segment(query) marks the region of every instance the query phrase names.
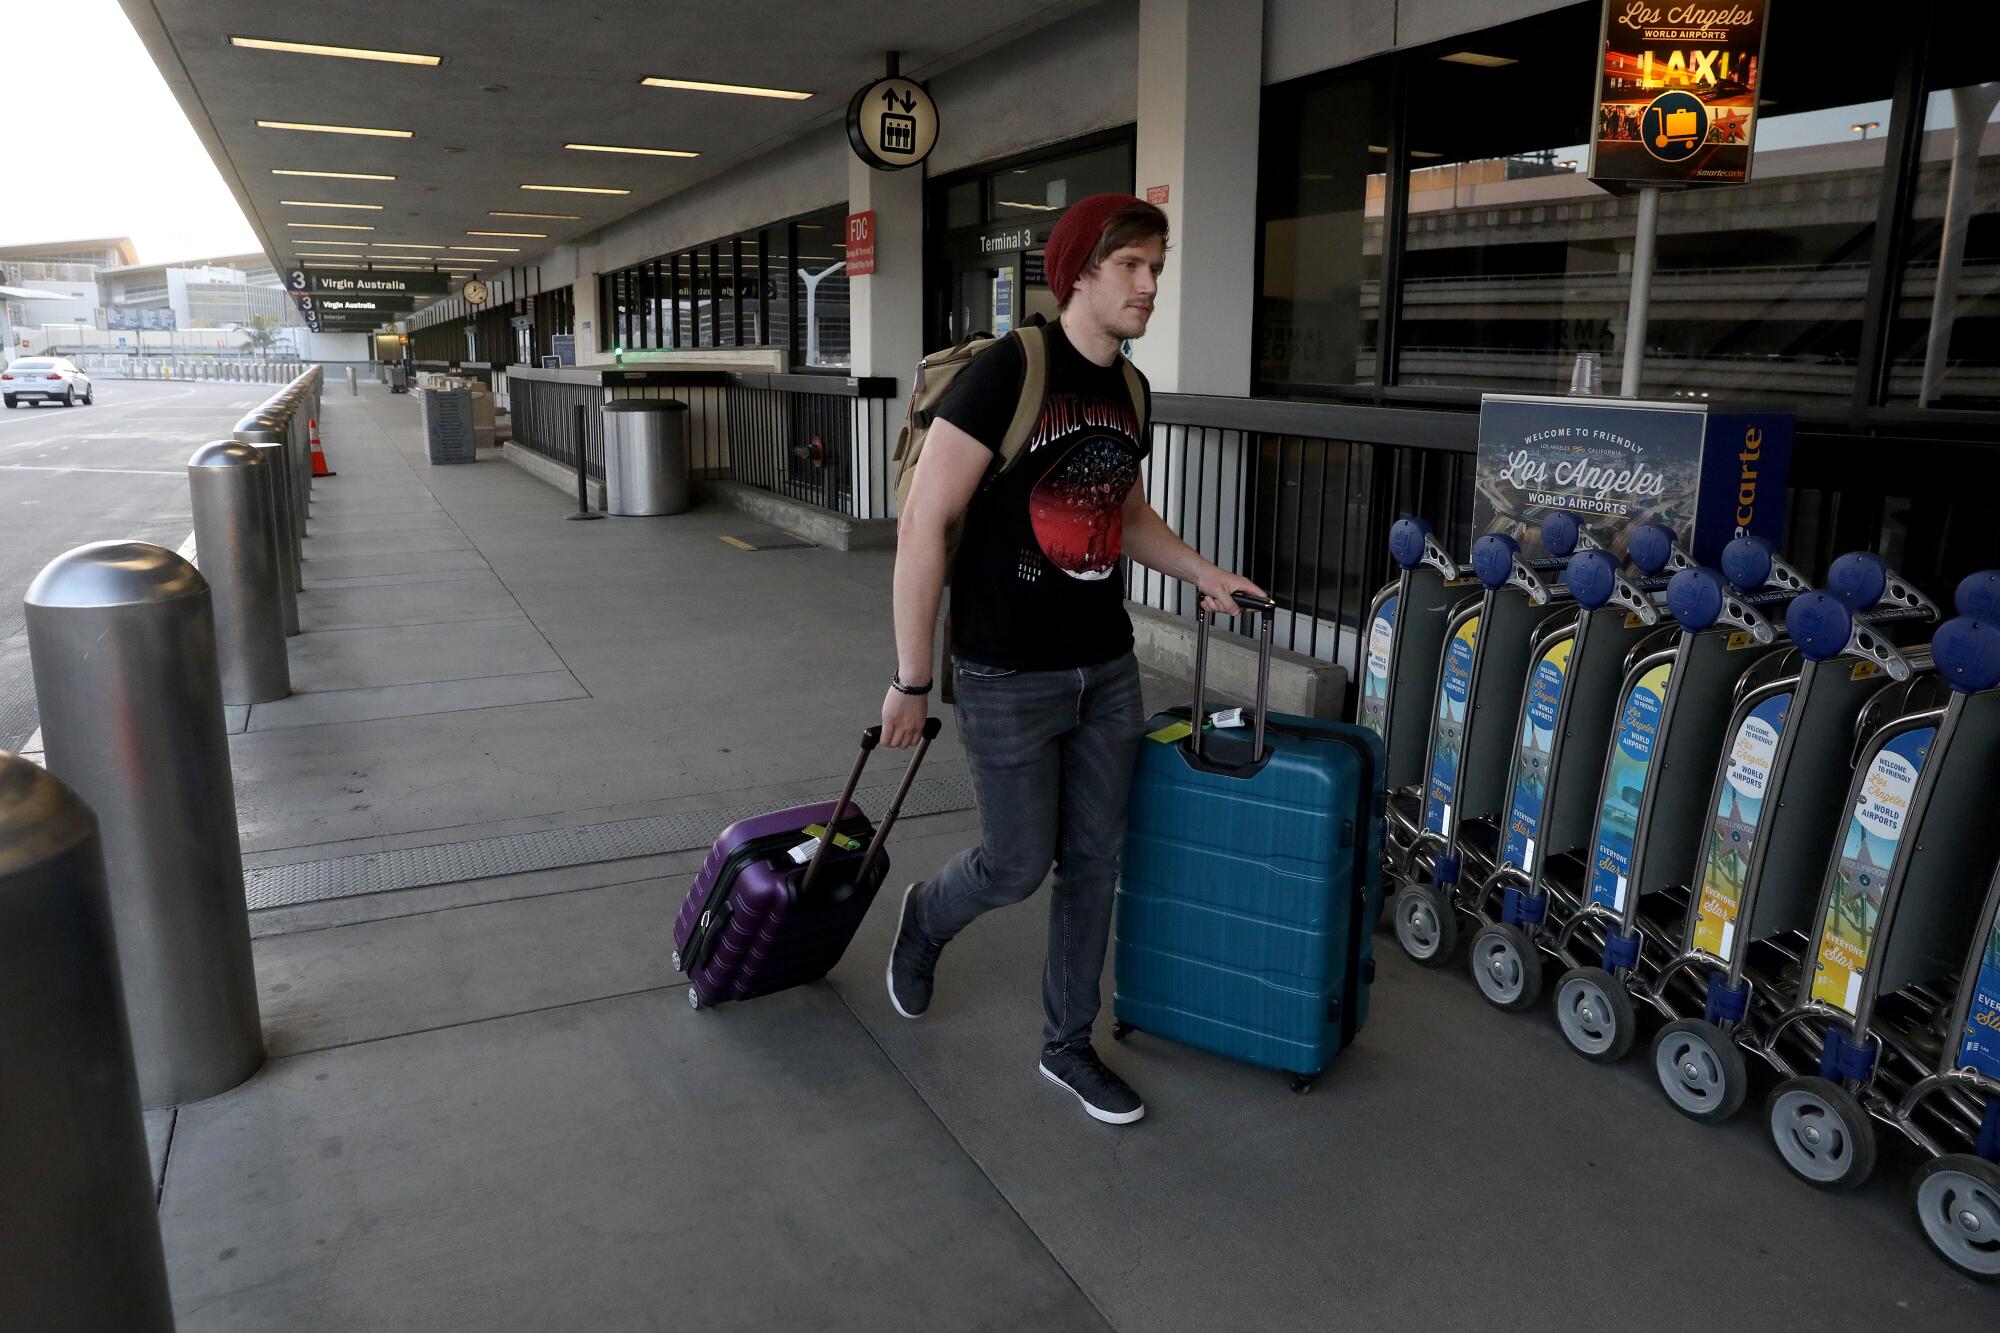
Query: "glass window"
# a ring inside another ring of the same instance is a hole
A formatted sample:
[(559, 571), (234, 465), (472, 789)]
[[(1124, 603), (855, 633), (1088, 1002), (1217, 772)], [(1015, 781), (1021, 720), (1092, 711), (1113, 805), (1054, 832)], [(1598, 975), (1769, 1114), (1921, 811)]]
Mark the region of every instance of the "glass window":
[(1291, 390), (1374, 382), (1389, 109), (1386, 70), (1378, 69), (1310, 87), (1295, 85), (1268, 98), (1263, 119), (1262, 277), (1257, 308), (1257, 381)]
[(844, 268), (845, 211), (837, 208), (808, 216), (797, 224), (797, 277), (800, 284), (800, 315), (803, 346), (798, 349), (800, 364), (805, 367), (843, 367), (851, 365), (851, 346), (848, 281)]
[(985, 220), (983, 200), (983, 180), (973, 179), (950, 186), (945, 193), (945, 227), (949, 229), (982, 225)]
[(1888, 401), (1895, 404), (1990, 410), (2000, 406), (2000, 32), (2000, 15), (1968, 9), (1937, 25), (1926, 69), (1925, 118), (1898, 310), (1892, 328)]
[(1122, 143), (1001, 172), (992, 177), (993, 198), (990, 221), (1023, 221), (1063, 210), (1081, 198), (1098, 193), (1131, 191), (1133, 148)]

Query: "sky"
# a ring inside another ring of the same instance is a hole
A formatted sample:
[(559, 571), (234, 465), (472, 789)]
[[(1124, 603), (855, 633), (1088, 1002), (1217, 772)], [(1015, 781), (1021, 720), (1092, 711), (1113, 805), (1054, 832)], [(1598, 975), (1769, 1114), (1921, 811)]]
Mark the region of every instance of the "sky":
[(62, 0), (61, 5), (37, 11), (61, 15), (62, 59), (9, 60), (5, 79), (10, 141), (18, 145), (38, 127), (56, 126), (86, 150), (82, 156), (31, 174), (12, 167), (0, 180), (0, 244), (92, 237), (132, 236), (142, 263), (247, 252), (262, 248), (116, 0)]

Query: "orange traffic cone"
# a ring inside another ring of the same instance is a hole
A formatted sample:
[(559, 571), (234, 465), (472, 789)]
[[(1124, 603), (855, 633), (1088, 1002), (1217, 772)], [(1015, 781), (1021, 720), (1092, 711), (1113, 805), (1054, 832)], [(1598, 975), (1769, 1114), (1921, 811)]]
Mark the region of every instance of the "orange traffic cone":
[(312, 463), (312, 477), (317, 478), (338, 475), (328, 467), (317, 431), (317, 420), (309, 418), (310, 444)]

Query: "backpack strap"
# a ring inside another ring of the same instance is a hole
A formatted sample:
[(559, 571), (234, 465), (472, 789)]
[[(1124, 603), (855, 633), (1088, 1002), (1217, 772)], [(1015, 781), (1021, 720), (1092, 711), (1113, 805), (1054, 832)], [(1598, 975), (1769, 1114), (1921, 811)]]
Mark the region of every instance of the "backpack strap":
[(1021, 455), (1040, 415), (1046, 395), (1048, 374), (1046, 340), (1041, 326), (1030, 326), (1016, 329), (1013, 334), (1023, 353), (1024, 373), (1022, 389), (1015, 413), (998, 446), (999, 464), (992, 475), (1004, 473)]
[(1149, 429), (1146, 388), (1142, 376), (1130, 359), (1121, 355), (1120, 362), (1127, 389), (1130, 395), (1139, 434), (1138, 444), (1144, 449), (1146, 435)]

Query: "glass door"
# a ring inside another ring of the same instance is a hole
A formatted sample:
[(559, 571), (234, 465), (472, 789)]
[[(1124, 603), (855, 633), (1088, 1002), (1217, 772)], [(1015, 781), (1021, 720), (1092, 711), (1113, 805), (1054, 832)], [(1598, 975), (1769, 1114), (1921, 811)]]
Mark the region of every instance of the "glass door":
[(1022, 318), (1020, 277), (1022, 269), (1022, 255), (1012, 252), (954, 265), (953, 296), (949, 335), (953, 343), (975, 334), (1001, 335), (1011, 331)]

